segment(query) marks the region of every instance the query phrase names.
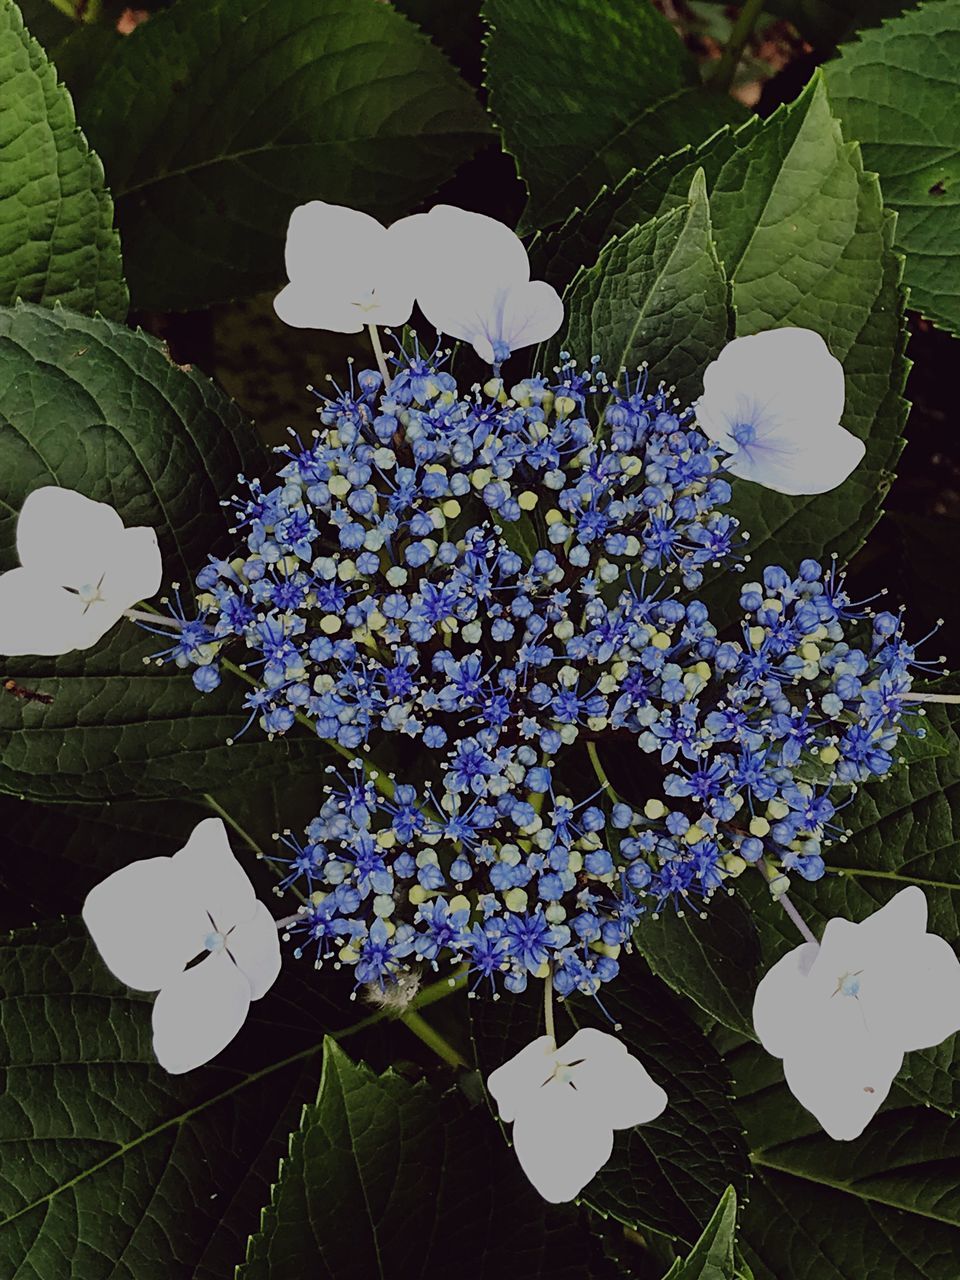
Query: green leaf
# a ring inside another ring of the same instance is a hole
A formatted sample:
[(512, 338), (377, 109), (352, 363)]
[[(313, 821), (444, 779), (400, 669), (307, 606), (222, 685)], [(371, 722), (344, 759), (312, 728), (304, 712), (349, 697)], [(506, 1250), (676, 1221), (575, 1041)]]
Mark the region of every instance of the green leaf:
[(128, 302), (117, 233), (113, 230), (113, 207), (100, 162), (77, 127), (72, 104), (39, 44), (25, 31), (18, 7), (10, 0), (0, 0), (0, 304), (8, 305), (18, 299), (49, 304), (59, 301), (81, 312), (100, 311), (116, 319), (125, 316)]
[(689, 186), (688, 203), (625, 233), (605, 246), (596, 264), (578, 273), (564, 295), (568, 327), (562, 340), (552, 339), (545, 353), (538, 352), (535, 367), (551, 367), (562, 348), (578, 356), (583, 364), (593, 354), (601, 354), (602, 367), (613, 373), (624, 367), (634, 371), (644, 358), (654, 369), (670, 367), (670, 381), (677, 384), (680, 397), (690, 398), (706, 364), (718, 354), (732, 330), (727, 283), (712, 240), (710, 214), (702, 170), (696, 171)]
[(184, 1076), (168, 1076), (153, 1060), (150, 1025), (151, 996), (127, 990), (112, 979), (78, 921), (19, 932), (0, 945), (0, 1124), (4, 1175), (0, 1182), (0, 1274), (25, 1280), (71, 1276), (91, 1280), (165, 1280), (186, 1275), (195, 1280), (224, 1280), (243, 1256), (244, 1243), (269, 1192), (269, 1180), (302, 1104), (316, 1092), (322, 1034), (343, 1025), (342, 1009), (353, 1009), (346, 997), (328, 1002), (315, 972), (288, 965), (266, 998), (253, 1004), (246, 1027), (216, 1062)]
[(696, 64), (666, 20), (650, 4), (624, 0), (568, 0), (561, 6), (546, 0), (486, 0), (482, 11), (489, 28), (486, 49), (487, 81), (491, 108), (531, 196), (522, 224), (526, 230), (551, 225), (591, 198), (601, 183), (619, 180), (629, 169), (650, 164), (656, 157), (694, 139), (706, 137), (727, 122), (742, 119), (746, 112), (731, 99), (704, 91)]
[(468, 1280), (496, 1280), (505, 1275), (580, 1280), (600, 1251), (569, 1207), (546, 1205), (526, 1182), (484, 1109), (470, 1109), (461, 1095), (439, 1096), (425, 1080), (412, 1084), (391, 1069), (379, 1077), (366, 1065), (353, 1063), (330, 1039), (325, 1046), (318, 1101), (304, 1108), (299, 1130), (294, 1132), (259, 1233), (250, 1239), (246, 1264), (240, 1268), (238, 1280), (314, 1280), (433, 1279), (451, 1268)]
[[(654, 1122), (616, 1133), (612, 1159), (583, 1192), (581, 1199), (590, 1207), (639, 1231), (650, 1230), (693, 1243), (700, 1235), (728, 1184), (743, 1192), (748, 1174), (740, 1127), (729, 1102), (729, 1080), (722, 1060), (667, 990), (634, 958), (623, 961), (619, 977), (599, 994), (604, 1008), (618, 1028), (615, 1032), (667, 1093), (670, 1100), (664, 1113)], [(541, 983), (532, 981), (526, 994), (494, 1002), (479, 999), (471, 1002), (473, 1037), (479, 1065), (485, 1077), (539, 1034)], [(578, 996), (562, 1001), (557, 1010), (557, 1039), (562, 1044), (582, 1024), (613, 1032), (597, 1005)]]
[(896, 244), (906, 255), (905, 283), (909, 286), (912, 306), (956, 336), (960, 335), (960, 123), (956, 109), (960, 88), (960, 0), (937, 0), (863, 34), (858, 41), (842, 49), (840, 58), (825, 69), (831, 97), (848, 133), (861, 141), (866, 164), (878, 171), (887, 203), (898, 213)]
[[(753, 564), (797, 564), (803, 557), (836, 551), (844, 561), (858, 548), (882, 512), (881, 501), (891, 482), (907, 408), (902, 392), (907, 370), (899, 258), (892, 252), (893, 218), (883, 211), (876, 175), (864, 173), (856, 146), (844, 142), (818, 75), (800, 98), (764, 122), (754, 121), (733, 132), (724, 131), (695, 151), (687, 148), (598, 196), (582, 216), (577, 216), (535, 248), (536, 265), (555, 284), (566, 282), (577, 268), (596, 260), (596, 245), (685, 203), (692, 176), (702, 167), (706, 175), (714, 242), (732, 288), (737, 336), (783, 325), (806, 326), (820, 332), (845, 368), (847, 397), (843, 425), (868, 442), (866, 458), (843, 485), (821, 496), (792, 498), (744, 481), (734, 481), (732, 509), (750, 533)], [(729, 621), (737, 613), (728, 575), (712, 591), (721, 621)], [(670, 359), (652, 373), (674, 381)]]
[(888, 1103), (859, 1139), (847, 1143), (830, 1140), (782, 1084), (780, 1063), (749, 1044), (728, 1055), (738, 1097), (738, 1112), (747, 1130), (754, 1173), (749, 1202), (743, 1213), (741, 1244), (758, 1280), (848, 1280), (859, 1276), (875, 1280), (955, 1280), (960, 1237), (960, 1196), (953, 1168), (960, 1139), (960, 1122), (921, 1108)]
[(735, 1189), (731, 1186), (726, 1191), (695, 1247), (685, 1260), (678, 1259), (671, 1268), (664, 1280), (736, 1280), (736, 1266), (734, 1256), (734, 1244), (737, 1216), (737, 1201)]
[(366, 0), (203, 0), (156, 14), (117, 46), (94, 80), (77, 98), (77, 114), (102, 156), (114, 192), (134, 303), (141, 308), (177, 310), (204, 306), (275, 287), (283, 280), (283, 248), (288, 218), (295, 204), (317, 198), (361, 208), (385, 220), (408, 212), (468, 158), (489, 127), (471, 91), (428, 38), (387, 4)]
[(530, 564), (537, 551), (545, 545), (536, 519), (532, 514), (524, 512), (518, 521), (502, 521), (502, 539), (510, 549), (520, 556), (526, 564)]
[[(950, 754), (922, 757), (894, 770), (887, 779), (862, 786), (842, 817), (850, 835), (843, 845), (835, 845), (827, 862), (832, 874), (811, 885), (794, 879), (790, 895), (815, 933), (820, 933), (829, 918), (839, 915), (857, 921), (876, 911), (907, 885), (917, 884), (927, 897), (930, 929), (956, 947), (960, 933), (960, 715), (955, 708), (931, 708), (929, 717), (950, 746)], [(908, 1055), (897, 1084), (914, 1099), (953, 1115), (960, 1113), (960, 1045), (955, 1035), (938, 1047)], [(757, 878), (754, 883), (740, 883), (753, 902), (765, 969), (801, 941), (791, 923)]]
[(758, 976), (757, 971), (760, 949), (753, 919), (736, 896), (717, 895), (705, 910), (706, 919), (701, 919), (696, 912), (679, 914), (669, 907), (656, 918), (646, 917), (634, 937), (634, 943), (655, 974), (680, 994), (692, 1000), (707, 1013), (725, 1025), (748, 1035), (753, 1034), (750, 1013)]
[[(89, 319), (64, 311), (27, 306), (0, 311), (0, 396), (5, 407), (0, 429), (0, 572), (15, 565), (15, 527), (26, 494), (42, 484), (60, 484), (113, 504), (129, 525), (146, 524), (158, 529), (167, 582), (190, 583), (211, 552), (228, 552), (232, 544), (219, 501), (235, 492), (238, 471), (257, 476), (266, 462), (251, 427), (234, 404), (198, 373), (175, 366), (159, 342), (102, 319)], [(198, 696), (188, 675), (172, 665), (145, 667), (144, 658), (166, 647), (163, 640), (122, 621), (96, 648), (57, 659), (5, 658), (1, 669), (21, 685), (53, 696), (51, 705), (0, 694), (0, 791), (45, 800), (147, 799), (315, 767), (320, 747), (312, 740), (270, 743), (255, 727), (229, 748), (225, 741), (243, 726), (242, 687), (228, 678), (213, 695)]]

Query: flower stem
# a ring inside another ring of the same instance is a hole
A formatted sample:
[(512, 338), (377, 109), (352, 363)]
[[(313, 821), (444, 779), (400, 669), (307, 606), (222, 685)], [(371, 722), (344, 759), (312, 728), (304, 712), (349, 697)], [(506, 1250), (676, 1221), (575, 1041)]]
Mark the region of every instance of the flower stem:
[(710, 87), (724, 93), (729, 91), (744, 50), (752, 35), (757, 21), (764, 7), (765, 0), (745, 0), (734, 24), (725, 48), (708, 82)]
[(214, 797), (207, 793), (203, 793), (201, 799), (229, 826), (236, 832), (258, 858), (263, 858), (264, 854), (252, 836), (216, 801)]
[[(785, 892), (777, 895), (777, 900), (803, 937), (805, 941), (819, 946), (819, 941), (806, 924), (796, 907)], [(757, 869), (769, 885), (774, 878), (764, 860), (762, 858), (756, 865)]]
[(960, 695), (956, 694), (921, 693), (906, 692), (899, 695), (901, 701), (928, 702), (938, 704), (960, 704)]
[(391, 379), (386, 362), (385, 356), (381, 344), (377, 327), (370, 323), (367, 328), (379, 370), (384, 380), (384, 389), (389, 390), (391, 383)]
[(129, 609), (124, 612), (123, 616), (132, 621), (148, 623), (152, 625), (166, 626), (178, 630), (182, 629), (182, 623), (177, 619), (169, 618), (162, 614), (136, 609)]
[[(253, 853), (259, 861), (265, 861), (278, 879), (283, 879), (283, 873), (264, 853), (256, 841), (239, 823), (235, 818), (216, 801), (214, 797), (207, 793), (203, 793), (200, 798), (211, 809), (231, 828), (235, 831)], [(289, 889), (302, 903), (306, 903), (307, 899), (295, 885), (290, 885)], [(282, 923), (290, 924), (300, 917), (294, 916), (288, 922), (277, 922), (279, 928)]]
[(544, 1011), (545, 1033), (556, 1045), (553, 998), (553, 970), (551, 964), (544, 982)]
[(455, 1048), (415, 1010), (409, 1008), (400, 1015), (400, 1020), (415, 1035), (444, 1061), (455, 1068), (466, 1068), (468, 1064)]
[(619, 802), (619, 797), (609, 780), (601, 764), (595, 742), (589, 741), (587, 745), (587, 752), (596, 776), (602, 787), (615, 803)]
[[(395, 786), (391, 779), (381, 771), (376, 769), (356, 751), (345, 747), (332, 739), (320, 739), (348, 761), (356, 759), (360, 761), (364, 774), (386, 798), (392, 799), (395, 792)], [(258, 683), (247, 672), (228, 659), (220, 657), (219, 661), (223, 668), (255, 688)], [(316, 736), (316, 724), (303, 713), (295, 710), (294, 715), (296, 721), (307, 728)]]

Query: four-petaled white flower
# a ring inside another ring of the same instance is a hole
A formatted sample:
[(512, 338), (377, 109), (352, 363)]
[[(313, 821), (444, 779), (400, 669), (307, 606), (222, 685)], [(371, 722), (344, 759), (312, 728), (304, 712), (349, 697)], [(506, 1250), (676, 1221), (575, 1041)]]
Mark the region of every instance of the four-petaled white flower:
[(50, 486), (32, 491), (22, 507), (17, 528), (17, 548), (21, 566), (0, 576), (0, 653), (10, 655), (56, 655), (91, 647), (138, 601), (152, 596), (159, 590), (162, 574), (161, 556), (154, 531), (146, 527), (125, 528), (119, 515), (109, 505), (92, 500), (73, 490)]
[(222, 821), (207, 818), (195, 828), (184, 848), (171, 857), (156, 857), (138, 861), (110, 875), (90, 892), (83, 907), (84, 920), (106, 964), (119, 979), (132, 988), (159, 992), (153, 1008), (154, 1051), (160, 1064), (170, 1073), (184, 1073), (210, 1060), (232, 1040), (244, 1023), (251, 1002), (265, 995), (281, 969), (277, 927), (267, 908), (256, 898), (252, 884), (231, 851)]
[(704, 371), (704, 391), (696, 406), (697, 420), (707, 435), (732, 455), (724, 463), (732, 474), (788, 495), (823, 493), (841, 484), (861, 461), (865, 451), (863, 442), (839, 425), (844, 405), (844, 371), (818, 333), (802, 328), (780, 328), (734, 339)]
[(860, 1135), (886, 1097), (907, 1051), (935, 1046), (960, 1028), (960, 962), (945, 939), (926, 932), (927, 904), (921, 889), (911, 885), (858, 925), (840, 917), (828, 921), (821, 943), (803, 943), (776, 963), (758, 985), (753, 1012), (754, 1025), (764, 1049), (783, 1060), (786, 1082), (795, 1096), (833, 1139), (854, 1139)]
[(615, 1036), (590, 1028), (580, 1030), (559, 1049), (551, 1036), (540, 1037), (491, 1074), (486, 1085), (496, 1101), (502, 1121), (513, 1123), (513, 1145), (524, 1172), (544, 1199), (556, 1203), (573, 1200), (609, 1159), (613, 1148), (613, 1132), (655, 1119), (667, 1105), (668, 1097)]
[(391, 228), (406, 243), (405, 254), (417, 264), (416, 300), (427, 320), (443, 333), (472, 344), (479, 358), (497, 366), (515, 350), (549, 339), (561, 326), (564, 314), (563, 303), (553, 287), (542, 281), (531, 281), (528, 255), (519, 237), (508, 226), (488, 216), (441, 204), (426, 213), (405, 218)]
[(274, 306), (278, 315), (287, 325), (348, 333), (360, 332), (366, 325), (401, 326), (410, 318), (414, 299), (414, 264), (406, 257), (394, 226), (388, 229), (367, 213), (317, 200), (294, 208), (289, 224), (285, 252), (286, 268), (290, 283), (275, 297)]

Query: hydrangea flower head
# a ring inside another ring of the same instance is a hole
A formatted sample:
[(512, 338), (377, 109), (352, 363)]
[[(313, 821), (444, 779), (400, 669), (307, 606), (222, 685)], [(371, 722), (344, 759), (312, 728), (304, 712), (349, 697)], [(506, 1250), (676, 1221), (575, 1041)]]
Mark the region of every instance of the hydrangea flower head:
[[(275, 858), (285, 889), (296, 885), (309, 899), (287, 931), (298, 955), (354, 966), (358, 983), (385, 989), (419, 967), (468, 961), (474, 983), (515, 991), (551, 971), (558, 995), (594, 994), (619, 972), (619, 958), (645, 914), (667, 907), (700, 910), (758, 860), (817, 880), (853, 787), (891, 768), (916, 660), (898, 618), (852, 601), (836, 568), (805, 560), (793, 574), (774, 564), (741, 587), (742, 622), (722, 636), (696, 592), (707, 568), (741, 569), (745, 538), (723, 506), (731, 497), (722, 450), (645, 374), (611, 383), (594, 362), (584, 370), (566, 357), (552, 376), (461, 392), (439, 353), (400, 356), (391, 386), (369, 370), (320, 404), (317, 433), (282, 449), (276, 484), (251, 483), (235, 504), (239, 554), (201, 570), (190, 643), (170, 652), (202, 691), (218, 684), (221, 657), (233, 656), (251, 682), (236, 736), (258, 729), (274, 737), (306, 725), (348, 760), (329, 773), (321, 812), (302, 835), (287, 833)], [(615, 798), (609, 783), (589, 785), (590, 751), (634, 760)], [(394, 778), (366, 762), (386, 752), (416, 764)]]

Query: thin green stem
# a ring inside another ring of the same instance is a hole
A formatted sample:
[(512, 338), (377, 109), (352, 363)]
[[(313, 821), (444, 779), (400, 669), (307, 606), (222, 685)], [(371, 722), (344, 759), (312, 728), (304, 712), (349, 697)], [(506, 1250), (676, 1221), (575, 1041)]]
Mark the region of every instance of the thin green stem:
[(257, 857), (261, 859), (265, 856), (254, 838), (241, 826), (237, 820), (216, 801), (214, 797), (207, 793), (203, 793), (201, 798), (223, 821), (235, 831)]
[(553, 970), (551, 965), (544, 981), (544, 1011), (545, 1033), (556, 1045), (553, 998)]
[(595, 742), (589, 741), (587, 745), (587, 752), (590, 759), (596, 776), (602, 787), (616, 804), (620, 798), (610, 782), (601, 764)]
[[(323, 742), (348, 761), (359, 760), (364, 774), (385, 797), (392, 799), (395, 793), (394, 783), (386, 774), (375, 768), (357, 752), (344, 746), (332, 739), (322, 739)], [(221, 657), (219, 661), (223, 668), (243, 680), (251, 686), (256, 687), (257, 681), (240, 667), (228, 659)], [(307, 728), (316, 736), (316, 724), (301, 711), (294, 711), (294, 717), (296, 721)]]
[[(267, 862), (272, 872), (276, 875), (278, 879), (282, 879), (284, 874), (265, 854), (257, 842), (239, 823), (235, 818), (216, 801), (214, 797), (207, 793), (203, 793), (201, 799), (211, 809), (230, 827), (234, 830), (254, 854), (258, 860)], [(292, 884), (288, 888), (304, 905), (307, 901), (306, 896), (298, 889), (296, 885)], [(295, 917), (286, 923), (293, 923)], [(278, 929), (281, 922), (277, 921)]]
[(765, 0), (745, 0), (734, 24), (724, 51), (709, 79), (709, 87), (725, 94), (730, 89), (738, 66), (746, 46), (753, 34), (754, 29), (764, 7)]
[(469, 1065), (455, 1048), (415, 1010), (409, 1008), (399, 1016), (405, 1026), (445, 1062), (457, 1069), (465, 1068)]
[(367, 328), (379, 370), (384, 380), (384, 389), (389, 390), (391, 383), (391, 378), (388, 369), (385, 356), (380, 341), (377, 326), (368, 323)]

